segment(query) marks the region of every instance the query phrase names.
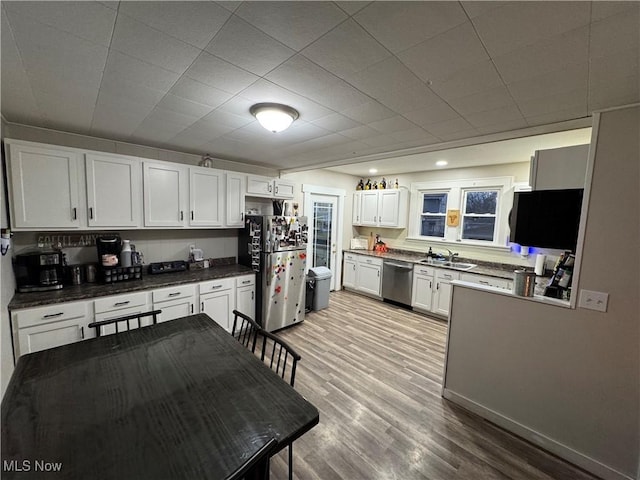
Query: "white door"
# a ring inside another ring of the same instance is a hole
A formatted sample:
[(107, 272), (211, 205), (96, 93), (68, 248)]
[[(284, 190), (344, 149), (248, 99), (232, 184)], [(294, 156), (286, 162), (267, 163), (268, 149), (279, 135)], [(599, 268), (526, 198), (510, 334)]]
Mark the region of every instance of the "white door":
[(138, 159), (104, 155), (86, 154), (85, 162), (86, 168), (88, 219), (88, 226), (93, 227), (140, 227), (141, 221), (142, 196), (141, 165)]
[(50, 228), (65, 229), (81, 227), (80, 217), (84, 212), (84, 208), (80, 204), (78, 180), (78, 172), (80, 168), (80, 156), (77, 152), (19, 145), (10, 145), (10, 156), (9, 160), (11, 201), (13, 217), (12, 222), (15, 229)]
[(188, 187), (187, 174), (187, 168), (169, 163), (156, 163), (144, 162), (143, 166), (144, 210), (144, 222), (146, 227), (183, 227), (186, 221), (185, 213), (188, 196), (187, 191)]
[(337, 238), (338, 198), (334, 196), (312, 194), (312, 216), (308, 219), (309, 223), (311, 248), (311, 267), (317, 267), (322, 266), (326, 267), (332, 271), (332, 277), (330, 283), (330, 290), (335, 290), (335, 280), (337, 268), (337, 251), (336, 246)]
[(189, 167), (190, 182), (189, 195), (190, 199), (189, 226), (214, 227), (218, 227), (222, 226), (222, 196), (223, 192), (222, 181), (223, 176), (221, 171), (207, 168)]
[[(243, 313), (253, 319), (255, 319), (255, 284), (250, 285), (237, 288), (236, 293), (236, 308), (239, 312)], [(233, 324), (230, 325), (232, 328)]]
[(233, 321), (232, 318), (232, 312), (235, 308), (235, 288), (214, 293), (205, 294), (200, 296), (201, 308), (200, 313), (206, 313), (217, 323), (230, 333)]

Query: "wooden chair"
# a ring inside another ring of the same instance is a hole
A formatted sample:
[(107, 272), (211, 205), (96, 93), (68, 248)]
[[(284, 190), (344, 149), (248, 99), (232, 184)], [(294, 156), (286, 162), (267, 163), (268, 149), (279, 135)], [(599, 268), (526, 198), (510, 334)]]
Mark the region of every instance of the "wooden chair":
[(232, 336), (247, 348), (253, 352), (255, 352), (257, 338), (257, 334), (261, 331), (261, 327), (252, 319), (248, 316), (236, 310), (233, 310), (234, 317), (234, 321), (232, 329)]
[[(289, 345), (283, 340), (272, 333), (260, 329), (257, 336), (262, 337), (260, 357), (263, 362), (269, 366), (272, 370), (293, 387), (294, 385), (297, 362), (301, 360), (301, 356)], [(289, 480), (293, 480), (293, 458), (292, 443), (289, 443), (288, 448), (289, 476)]]
[(246, 460), (246, 462), (224, 479), (226, 480), (269, 480), (269, 472), (270, 458), (277, 443), (276, 438), (271, 438), (264, 446), (259, 449), (256, 453)]
[(90, 328), (96, 328), (96, 336), (101, 337), (101, 327), (108, 325), (115, 324), (115, 334), (120, 333), (118, 326), (120, 322), (125, 322), (127, 329), (122, 331), (127, 331), (131, 330), (130, 320), (137, 320), (137, 328), (142, 327), (141, 319), (145, 317), (152, 316), (152, 324), (157, 324), (157, 317), (163, 310), (155, 310), (153, 311), (133, 314), (96, 322), (91, 323), (87, 326)]

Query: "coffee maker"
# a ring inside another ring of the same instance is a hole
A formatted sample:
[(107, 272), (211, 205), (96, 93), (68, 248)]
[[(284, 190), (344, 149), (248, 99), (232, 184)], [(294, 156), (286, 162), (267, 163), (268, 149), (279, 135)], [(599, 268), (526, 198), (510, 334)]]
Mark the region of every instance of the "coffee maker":
[(18, 292), (33, 292), (54, 290), (63, 288), (63, 267), (64, 259), (61, 251), (39, 249), (21, 253), (16, 255), (13, 262), (17, 288)]
[(96, 243), (98, 255), (98, 278), (103, 282), (108, 284), (113, 283), (131, 280), (142, 280), (142, 265), (130, 265), (123, 266), (120, 261), (120, 255), (122, 251), (122, 242), (119, 235), (114, 234), (112, 235), (104, 235), (97, 238)]

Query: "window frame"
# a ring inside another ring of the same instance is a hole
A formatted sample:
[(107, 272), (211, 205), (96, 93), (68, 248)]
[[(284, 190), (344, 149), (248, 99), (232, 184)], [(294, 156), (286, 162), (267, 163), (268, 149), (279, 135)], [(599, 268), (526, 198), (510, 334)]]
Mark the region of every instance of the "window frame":
[[(419, 197), (421, 201), (419, 228), (420, 236), (425, 238), (442, 240), (442, 239), (446, 238), (446, 228), (447, 230), (446, 221), (447, 207), (448, 207), (450, 196), (450, 190), (445, 190), (437, 191), (425, 191), (421, 192)], [(421, 234), (422, 226), (422, 218), (426, 216), (429, 217), (442, 217), (444, 220), (444, 229), (442, 237), (438, 236), (430, 236)], [(434, 213), (424, 212), (424, 196), (427, 195), (438, 195), (438, 194), (442, 195), (443, 193), (446, 197), (446, 204), (444, 213)]]
[[(493, 187), (474, 188), (462, 188), (461, 191), (462, 199), (461, 197), (460, 229), (459, 236), (462, 242), (478, 242), (484, 244), (495, 244), (498, 228), (498, 223), (500, 218), (499, 214), (501, 197), (500, 189)], [(463, 237), (465, 220), (467, 217), (488, 218), (495, 218), (492, 236), (492, 240), (470, 239), (466, 239)], [(470, 214), (466, 213), (467, 203), (467, 195), (471, 192), (496, 192), (496, 206), (494, 214)]]

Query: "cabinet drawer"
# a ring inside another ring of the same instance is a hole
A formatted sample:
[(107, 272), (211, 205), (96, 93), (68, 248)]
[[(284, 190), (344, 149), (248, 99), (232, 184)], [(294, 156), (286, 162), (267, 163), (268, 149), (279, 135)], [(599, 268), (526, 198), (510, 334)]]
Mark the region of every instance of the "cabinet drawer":
[(461, 276), (461, 280), (482, 285), (495, 287), (505, 289), (511, 289), (512, 287), (511, 281), (507, 279), (493, 277), (482, 275), (463, 273)]
[(459, 280), (460, 278), (460, 273), (458, 272), (454, 272), (450, 270), (445, 270), (435, 269), (435, 273), (437, 280), (446, 281)]
[(422, 275), (427, 276), (433, 276), (434, 274), (434, 268), (432, 267), (428, 267), (416, 264), (414, 264), (414, 274)]
[(148, 292), (139, 292), (137, 293), (127, 294), (107, 297), (99, 299), (94, 302), (95, 313), (97, 314), (114, 310), (142, 306), (148, 303)]
[(225, 279), (220, 279), (203, 282), (199, 284), (199, 292), (201, 295), (213, 292), (228, 290), (234, 288), (235, 282), (235, 278), (223, 278)]
[(251, 274), (253, 275), (246, 275), (238, 277), (236, 277), (235, 282), (235, 286), (238, 288), (246, 286), (255, 285), (255, 275)]
[(17, 328), (24, 328), (30, 326), (72, 319), (81, 318), (89, 314), (89, 302), (76, 302), (72, 303), (63, 303), (46, 307), (18, 310), (12, 312), (12, 316), (17, 323)]
[(349, 253), (345, 253), (344, 255), (344, 259), (350, 261), (356, 261), (359, 256), (355, 254)]
[(154, 304), (167, 301), (185, 298), (190, 297), (194, 297), (196, 292), (195, 285), (180, 285), (182, 286), (171, 287), (152, 291), (152, 300)]
[(383, 262), (382, 258), (365, 256), (359, 255), (358, 258), (358, 262), (361, 264), (365, 264), (377, 266), (382, 266)]

